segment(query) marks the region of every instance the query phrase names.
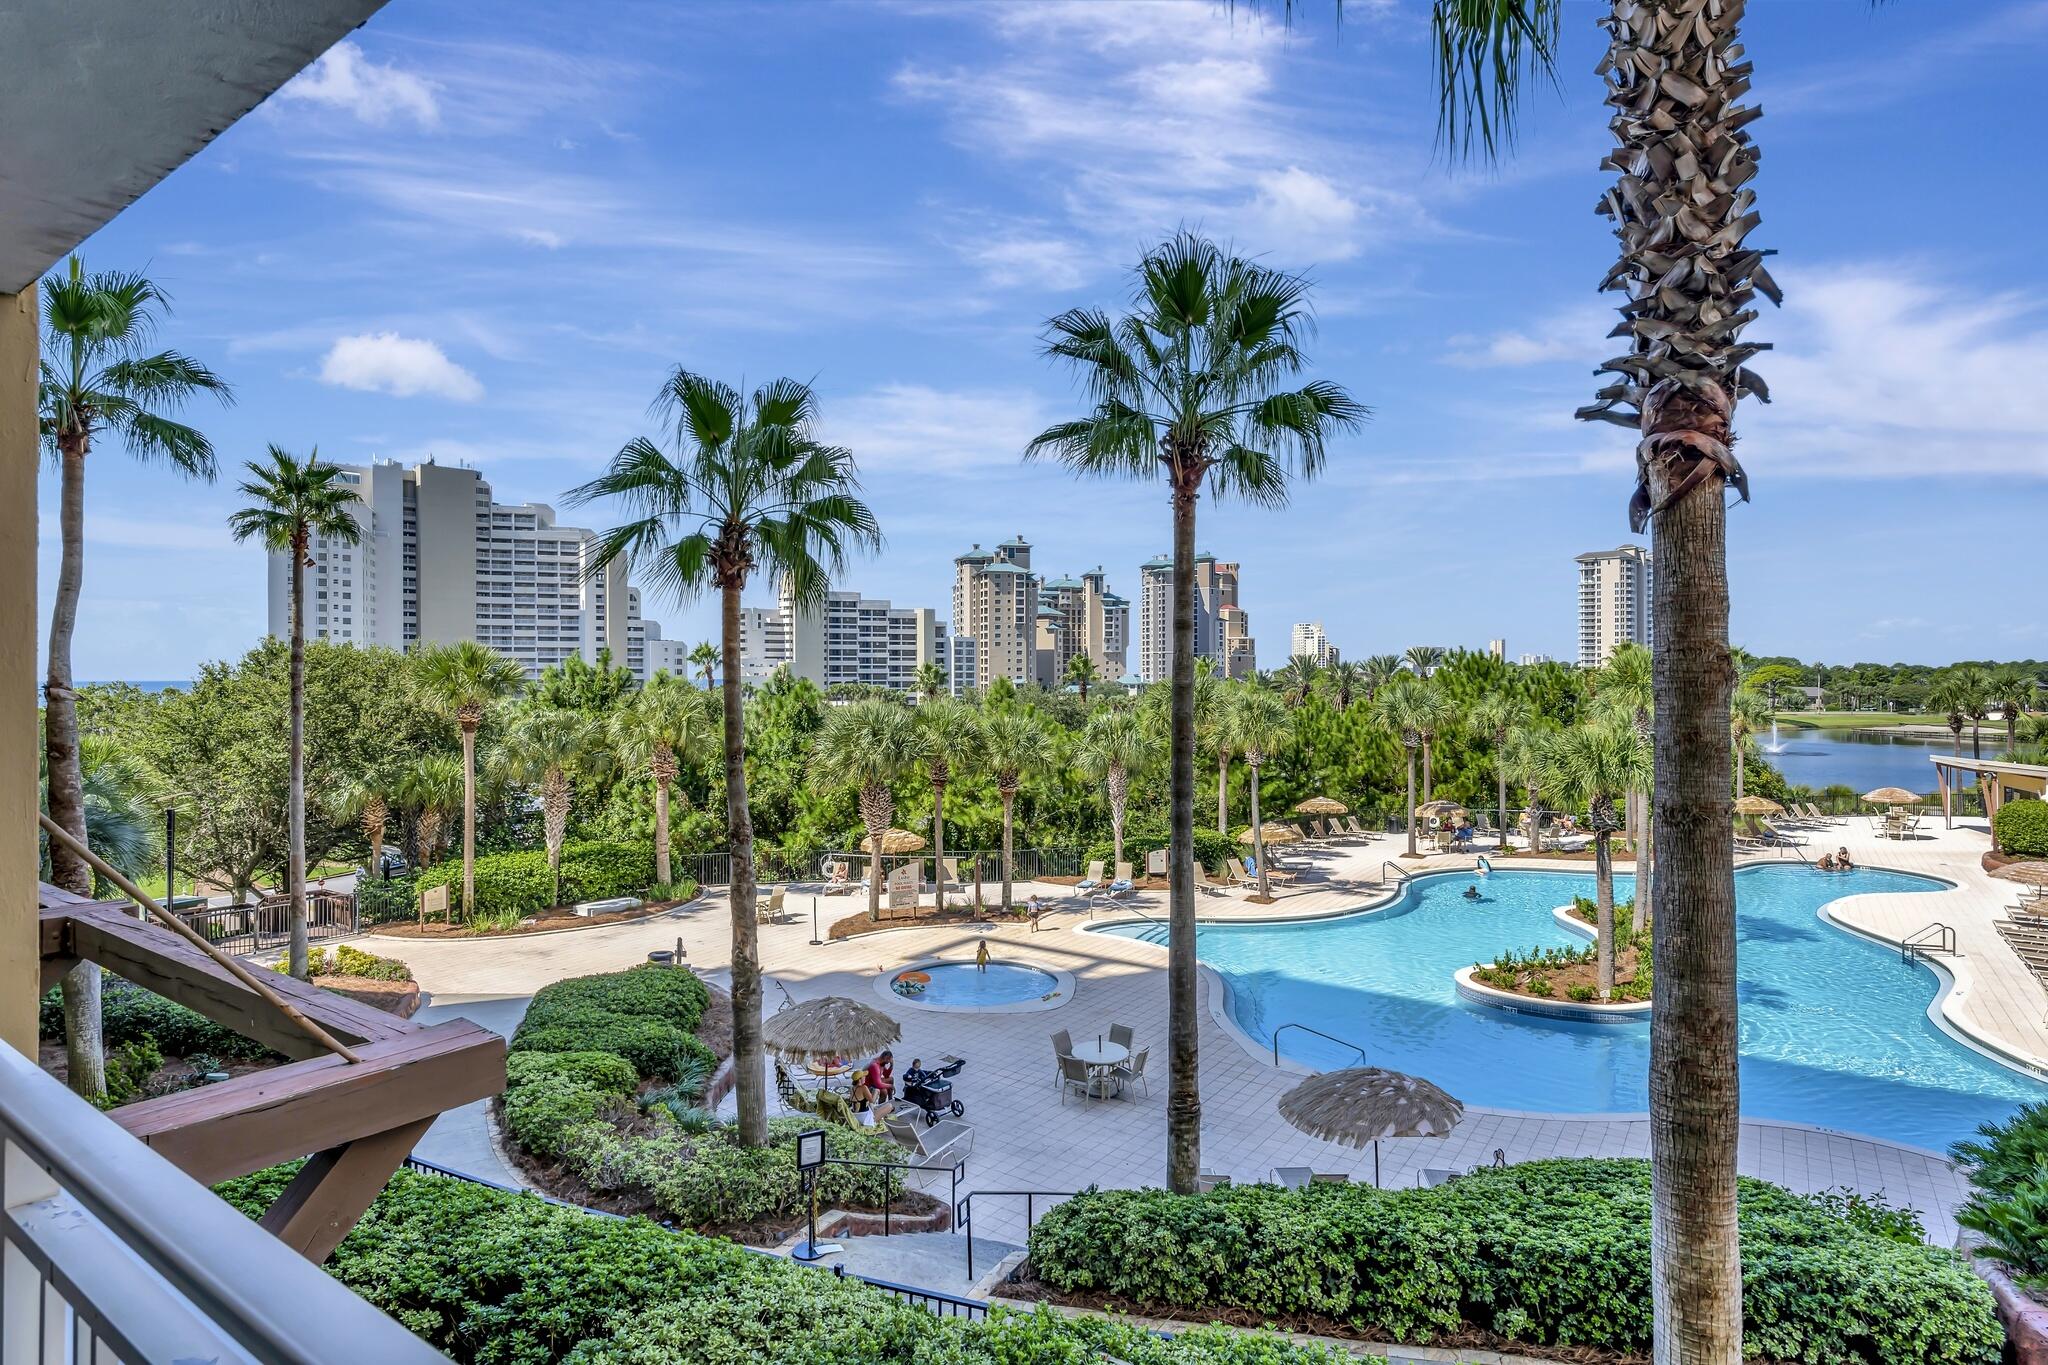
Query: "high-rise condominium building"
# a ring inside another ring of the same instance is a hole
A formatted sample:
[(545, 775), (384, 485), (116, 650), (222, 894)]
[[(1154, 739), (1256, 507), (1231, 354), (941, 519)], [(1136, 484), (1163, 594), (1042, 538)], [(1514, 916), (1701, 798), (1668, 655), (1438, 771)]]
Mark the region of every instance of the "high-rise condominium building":
[[(401, 648), (475, 640), (517, 661), (531, 676), (574, 655), (592, 662), (603, 648), (643, 679), (651, 674), (647, 639), (660, 639), (658, 624), (640, 621), (638, 594), (627, 586), (625, 564), (618, 560), (594, 577), (585, 577), (599, 546), (591, 530), (557, 525), (553, 509), (543, 504), (498, 504), (477, 470), (429, 462), (409, 469), (388, 461), (365, 466), (340, 466), (340, 480), (358, 493), (351, 511), (360, 529), (360, 543), (351, 546), (316, 537), (309, 549), (314, 560), (305, 577), (307, 638)], [(283, 637), (289, 630), (289, 563), (286, 554), (271, 553), (268, 568), (268, 613), (270, 633)]]
[(776, 608), (742, 608), (741, 633), (742, 681), (758, 683), (782, 667), (823, 687), (862, 684), (914, 692), (918, 669), (928, 661), (948, 667), (946, 631), (932, 609), (901, 607), (851, 591), (829, 591), (822, 604), (800, 607), (784, 582)]
[(960, 691), (989, 686), (999, 676), (1022, 685), (1039, 680), (1040, 611), (1039, 584), (1030, 567), (1030, 544), (1020, 536), (987, 552), (977, 544), (955, 560), (956, 574), (952, 601), (951, 638), (955, 646), (964, 650), (962, 666), (954, 670), (954, 685)]
[(1582, 554), (1575, 559), (1579, 570), (1579, 666), (1590, 668), (1603, 666), (1622, 643), (1652, 645), (1652, 556), (1643, 546), (1623, 545), (1613, 550)]
[(1326, 667), (1338, 662), (1338, 652), (1329, 642), (1321, 622), (1297, 623), (1292, 627), (1290, 657), (1310, 657), (1317, 665)]
[(1073, 657), (1085, 654), (1094, 662), (1099, 678), (1115, 681), (1128, 672), (1129, 606), (1127, 600), (1108, 591), (1103, 567), (1075, 577), (1064, 577), (1040, 583), (1038, 619), (1043, 623), (1042, 645), (1046, 655), (1041, 670), (1049, 683), (1057, 685)]
[(1504, 638), (1497, 637), (1489, 640), (1487, 650), (1488, 656), (1496, 660), (1505, 661), (1506, 655), (1506, 642)]
[[(1210, 554), (1198, 554), (1194, 565), (1195, 657), (1214, 660), (1222, 674), (1230, 678), (1250, 678), (1256, 671), (1256, 646), (1249, 630), (1248, 616), (1238, 603), (1239, 567), (1235, 562), (1220, 563)], [(1171, 597), (1174, 577), (1171, 557), (1162, 555), (1140, 565), (1140, 677), (1148, 683), (1166, 680), (1171, 674)]]

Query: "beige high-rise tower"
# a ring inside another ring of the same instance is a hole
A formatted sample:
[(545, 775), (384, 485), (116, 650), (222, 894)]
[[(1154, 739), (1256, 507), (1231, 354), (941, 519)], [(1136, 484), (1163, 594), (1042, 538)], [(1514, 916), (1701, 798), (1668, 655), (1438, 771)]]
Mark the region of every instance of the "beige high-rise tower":
[(1588, 669), (1604, 665), (1622, 642), (1651, 646), (1653, 570), (1651, 552), (1637, 545), (1624, 545), (1612, 550), (1582, 554), (1575, 559), (1579, 570), (1579, 665)]
[(957, 690), (986, 687), (1000, 676), (1022, 685), (1038, 680), (1039, 630), (1039, 581), (1030, 572), (1030, 544), (1019, 536), (987, 552), (978, 545), (955, 559), (956, 573), (952, 606), (952, 639), (955, 648), (954, 685)]

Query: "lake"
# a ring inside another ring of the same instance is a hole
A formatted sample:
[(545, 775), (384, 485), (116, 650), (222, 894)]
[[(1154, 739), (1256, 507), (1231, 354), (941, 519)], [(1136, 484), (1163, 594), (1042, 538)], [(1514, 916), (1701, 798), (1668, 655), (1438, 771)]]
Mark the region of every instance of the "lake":
[[(1930, 755), (1955, 752), (1947, 736), (1935, 740), (1888, 734), (1882, 730), (1813, 730), (1780, 726), (1784, 752), (1764, 755), (1790, 782), (1818, 789), (1838, 783), (1860, 792), (1894, 784), (1916, 792), (1932, 792), (1936, 785)], [(1998, 723), (1982, 729), (1982, 756), (1987, 759), (2001, 757), (2005, 751), (2003, 723)], [(1964, 734), (1963, 754), (1970, 754), (1968, 730)], [(1758, 736), (1759, 747), (1769, 745), (1769, 735)]]

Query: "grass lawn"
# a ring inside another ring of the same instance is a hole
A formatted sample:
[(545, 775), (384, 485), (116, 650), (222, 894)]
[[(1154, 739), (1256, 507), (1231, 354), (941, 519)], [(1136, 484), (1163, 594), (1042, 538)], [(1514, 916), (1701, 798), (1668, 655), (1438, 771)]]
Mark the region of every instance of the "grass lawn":
[[(324, 877), (341, 876), (358, 870), (357, 864), (352, 859), (328, 860), (308, 870), (307, 879), (309, 884)], [(137, 886), (150, 896), (161, 899), (164, 893), (163, 873), (159, 870), (147, 875), (134, 878)], [(182, 896), (194, 894), (194, 883), (192, 877), (179, 873), (175, 895)]]
[(1800, 728), (1834, 730), (1880, 728), (1903, 725), (1921, 725), (1946, 726), (1946, 716), (1932, 715), (1861, 711), (1857, 712), (1812, 712), (1778, 713), (1780, 725)]

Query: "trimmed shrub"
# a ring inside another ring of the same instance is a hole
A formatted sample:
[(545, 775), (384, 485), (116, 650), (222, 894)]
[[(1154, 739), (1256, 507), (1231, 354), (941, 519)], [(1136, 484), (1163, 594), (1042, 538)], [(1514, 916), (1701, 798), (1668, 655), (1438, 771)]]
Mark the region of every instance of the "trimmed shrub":
[[(590, 842), (565, 843), (561, 863), (561, 900), (554, 898), (555, 883), (544, 850), (527, 850), (481, 855), (475, 861), (475, 914), (486, 917), (532, 916), (553, 906), (638, 893), (654, 883), (654, 865), (651, 845)], [(422, 870), (414, 880), (415, 897), (442, 884), (452, 887), (451, 904), (459, 904), (463, 869), (459, 858)]]
[(660, 1019), (686, 1031), (695, 1029), (709, 1003), (709, 992), (693, 971), (654, 964), (644, 964), (619, 972), (564, 979), (543, 987), (531, 1000), (524, 1021), (536, 1025), (552, 1024), (569, 1017), (593, 1013), (645, 1016)]
[[(324, 946), (315, 944), (308, 951), (308, 974), (312, 977), (327, 975), (343, 975), (390, 982), (407, 982), (413, 980), (410, 970), (403, 962), (369, 953), (345, 944), (335, 946), (331, 956)], [(270, 969), (280, 974), (289, 974), (289, 955), (271, 962)]]
[(2048, 857), (2048, 801), (2032, 799), (2015, 799), (2002, 804), (1993, 819), (1995, 843), (2004, 853), (2025, 857)]
[[(1210, 873), (1218, 872), (1224, 860), (1246, 851), (1233, 838), (1199, 825), (1193, 830), (1196, 859)], [(1132, 863), (1136, 875), (1144, 875), (1146, 856), (1154, 850), (1168, 848), (1171, 841), (1164, 827), (1139, 829), (1135, 824), (1127, 824), (1124, 851), (1125, 860)], [(1109, 839), (1101, 839), (1090, 845), (1083, 854), (1083, 866), (1092, 861), (1103, 861), (1106, 871), (1113, 872), (1113, 845)]]
[(696, 1066), (716, 1067), (717, 1056), (692, 1033), (708, 1005), (708, 991), (692, 971), (648, 964), (618, 972), (564, 980), (548, 985), (535, 995), (511, 1042), (511, 1051), (554, 1053), (593, 1051), (613, 1053), (627, 1061), (642, 1078), (674, 1081)]
[[(188, 1057), (202, 1054), (225, 1060), (257, 1061), (273, 1055), (264, 1045), (227, 1029), (192, 1010), (103, 971), (102, 1014), (103, 1044), (108, 1050), (150, 1038), (165, 1056)], [(60, 1041), (66, 1038), (60, 993), (54, 989), (43, 996), (39, 1008), (39, 1035)]]
[(567, 1130), (590, 1123), (606, 1111), (621, 1108), (638, 1085), (639, 1075), (625, 1058), (605, 1051), (531, 1052), (512, 1053), (507, 1059), (507, 1087), (504, 1093), (504, 1121), (513, 1140), (528, 1151), (547, 1157), (558, 1155)]
[(628, 1061), (612, 1053), (597, 1051), (563, 1052), (552, 1053), (535, 1051), (512, 1054), (507, 1059), (507, 1080), (509, 1087), (546, 1077), (558, 1077), (605, 1092), (621, 1095), (632, 1094), (640, 1079)]
[[(1154, 1309), (1232, 1310), (1272, 1318), (1320, 1314), (1399, 1341), (1424, 1341), (1472, 1327), (1548, 1347), (1594, 1347), (1645, 1354), (1651, 1346), (1649, 1166), (1641, 1161), (1536, 1161), (1475, 1174), (1436, 1189), (1388, 1191), (1334, 1185), (1295, 1191), (1256, 1185), (1182, 1197), (1156, 1190), (1091, 1192), (1053, 1208), (1029, 1235), (1033, 1268), (1054, 1289), (1102, 1291)], [(1776, 1186), (1744, 1178), (1740, 1191), (1746, 1357), (1845, 1365), (1867, 1362), (1933, 1362), (1993, 1365), (2003, 1340), (1988, 1287), (1951, 1251), (1903, 1241)]]
[(649, 1079), (674, 1080), (692, 1063), (717, 1065), (716, 1054), (694, 1035), (653, 1017), (589, 1013), (564, 1018), (537, 1028), (522, 1022), (509, 1046), (512, 1052), (532, 1051), (547, 1053), (594, 1051), (613, 1053), (627, 1061), (641, 1076)]

